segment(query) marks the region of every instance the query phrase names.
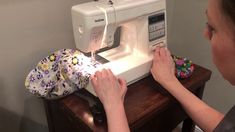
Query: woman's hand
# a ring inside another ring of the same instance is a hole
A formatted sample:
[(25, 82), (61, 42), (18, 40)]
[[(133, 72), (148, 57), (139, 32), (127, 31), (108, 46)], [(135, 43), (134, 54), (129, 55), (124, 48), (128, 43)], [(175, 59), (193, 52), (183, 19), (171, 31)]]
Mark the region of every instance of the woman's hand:
[(127, 88), (125, 80), (115, 77), (110, 69), (103, 69), (102, 71), (98, 71), (91, 77), (91, 81), (94, 89), (101, 102), (102, 102), (106, 113), (108, 125), (108, 131), (111, 132), (130, 132), (130, 131), (127, 120), (123, 103)]
[(123, 104), (125, 95), (127, 90), (127, 88), (125, 80), (118, 78), (114, 75), (110, 69), (104, 69), (101, 71), (97, 71), (93, 76), (92, 74), (91, 80), (93, 87), (96, 93), (100, 100), (103, 104), (105, 109), (112, 107), (110, 108), (114, 108), (117, 106), (121, 104), (119, 103)]
[(162, 85), (164, 85), (171, 81), (173, 81), (177, 79), (175, 76), (175, 65), (171, 56), (171, 55), (170, 51), (166, 48), (161, 48), (157, 47), (155, 50), (154, 54), (153, 63), (151, 70), (151, 72), (155, 80), (159, 82)]

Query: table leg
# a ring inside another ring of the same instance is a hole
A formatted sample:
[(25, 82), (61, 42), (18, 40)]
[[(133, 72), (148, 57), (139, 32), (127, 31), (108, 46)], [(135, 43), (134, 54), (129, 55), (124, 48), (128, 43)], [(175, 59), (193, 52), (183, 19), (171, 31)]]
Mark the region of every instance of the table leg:
[(195, 125), (193, 121), (189, 118), (188, 118), (184, 120), (182, 128), (182, 132), (194, 132), (195, 128)]
[[(195, 125), (192, 119), (190, 118), (188, 118), (184, 120), (182, 128), (182, 132), (194, 132), (195, 128)], [(204, 89), (205, 85), (204, 83), (203, 85), (199, 87), (197, 91), (196, 90), (195, 94), (198, 98), (202, 99)]]
[(49, 132), (55, 132), (54, 125), (53, 121), (52, 114), (50, 106), (50, 102), (46, 100), (43, 100), (46, 114), (47, 118), (47, 121)]

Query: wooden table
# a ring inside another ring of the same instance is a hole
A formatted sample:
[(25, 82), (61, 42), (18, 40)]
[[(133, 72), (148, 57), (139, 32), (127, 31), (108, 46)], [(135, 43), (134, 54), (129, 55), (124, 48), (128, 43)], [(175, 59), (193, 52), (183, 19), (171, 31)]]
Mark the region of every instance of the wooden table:
[[(187, 115), (184, 111), (179, 103), (153, 79), (151, 75), (149, 76), (129, 86), (125, 99), (124, 105), (128, 121), (131, 131), (142, 132), (149, 132), (153, 131), (164, 132), (169, 132), (173, 129), (180, 123), (184, 120), (182, 132), (189, 132), (194, 130), (194, 125), (191, 119)], [(74, 95), (71, 95), (67, 97), (59, 100), (53, 101), (44, 100), (46, 110), (48, 122), (49, 132), (78, 132), (93, 131), (98, 132), (107, 131), (107, 126), (106, 122), (99, 124), (93, 122), (93, 118), (89, 109), (88, 102)], [(195, 64), (195, 70), (192, 76), (188, 79), (180, 80), (182, 84), (195, 94), (197, 96), (201, 98), (203, 94), (205, 83), (209, 80), (212, 72)]]

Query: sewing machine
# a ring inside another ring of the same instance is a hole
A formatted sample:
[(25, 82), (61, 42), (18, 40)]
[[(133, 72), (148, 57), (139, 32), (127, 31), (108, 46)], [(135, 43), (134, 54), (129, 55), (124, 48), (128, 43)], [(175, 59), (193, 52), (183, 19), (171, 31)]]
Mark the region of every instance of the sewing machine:
[[(73, 6), (72, 9), (72, 18), (74, 35), (76, 46), (79, 50), (85, 53), (89, 52), (94, 53), (106, 47), (111, 47), (114, 43), (114, 35), (117, 28), (121, 26), (120, 42), (119, 46), (98, 53), (97, 55), (108, 61), (103, 64), (103, 68), (109, 68), (117, 76), (126, 80), (128, 85), (148, 75), (151, 67), (153, 56), (153, 51), (156, 46), (167, 46), (167, 34), (166, 11), (166, 0), (108, 0), (101, 0), (99, 1), (94, 1)], [(96, 95), (90, 83), (86, 89), (94, 95)]]

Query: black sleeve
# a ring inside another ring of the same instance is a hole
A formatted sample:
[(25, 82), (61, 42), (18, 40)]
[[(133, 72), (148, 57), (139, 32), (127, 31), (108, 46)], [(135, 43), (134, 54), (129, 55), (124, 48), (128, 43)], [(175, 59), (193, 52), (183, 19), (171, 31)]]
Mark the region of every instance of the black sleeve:
[(224, 118), (218, 125), (214, 130), (214, 132), (235, 132), (235, 106), (233, 106), (233, 108), (226, 114)]

